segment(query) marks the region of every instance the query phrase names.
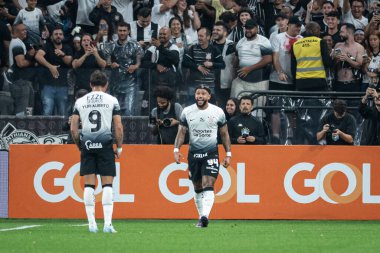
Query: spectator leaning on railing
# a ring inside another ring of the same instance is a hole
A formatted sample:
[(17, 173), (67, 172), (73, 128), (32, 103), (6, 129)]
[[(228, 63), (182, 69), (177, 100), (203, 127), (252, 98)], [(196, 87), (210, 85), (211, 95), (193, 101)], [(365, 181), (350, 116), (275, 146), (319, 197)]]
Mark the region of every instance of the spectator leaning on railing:
[(361, 138), (360, 145), (380, 145), (380, 97), (375, 88), (367, 88), (365, 95), (362, 97), (359, 109), (360, 114), (365, 120), (363, 124), (362, 134)]
[(249, 96), (244, 96), (240, 98), (239, 106), (240, 114), (231, 118), (228, 122), (228, 128), (232, 145), (233, 144), (245, 144), (249, 145), (260, 144), (266, 144), (266, 138), (264, 128), (260, 120), (253, 116), (252, 117), (253, 103), (253, 99)]

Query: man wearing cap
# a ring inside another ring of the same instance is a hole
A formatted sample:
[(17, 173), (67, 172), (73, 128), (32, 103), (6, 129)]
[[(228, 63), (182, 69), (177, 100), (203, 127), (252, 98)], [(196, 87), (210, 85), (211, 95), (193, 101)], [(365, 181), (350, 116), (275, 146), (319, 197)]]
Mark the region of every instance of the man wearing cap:
[(271, 42), (272, 43), (273, 38), (278, 34), (288, 31), (287, 30), (288, 25), (287, 27), (289, 21), (289, 17), (282, 13), (280, 13), (275, 16), (275, 25), (270, 28), (269, 32), (270, 36), (269, 39)]
[(338, 99), (334, 101), (333, 108), (333, 112), (328, 113), (327, 115), (323, 117), (320, 123), (319, 129), (316, 135), (317, 141), (323, 144), (332, 145), (353, 145), (355, 135), (356, 127), (356, 122), (354, 117), (346, 111), (346, 101)]
[(188, 159), (189, 177), (194, 186), (195, 193), (194, 200), (199, 216), (197, 227), (204, 228), (208, 226), (208, 220), (214, 201), (214, 185), (219, 173), (219, 158), (217, 140), (217, 133), (219, 131), (226, 154), (222, 164), (226, 168), (229, 166), (231, 157), (230, 140), (228, 132), (227, 122), (223, 110), (215, 105), (208, 103), (211, 97), (211, 90), (206, 86), (202, 85), (195, 88), (195, 97), (196, 103), (185, 108), (182, 113), (180, 119), (180, 123), (176, 139), (174, 145), (174, 156), (176, 163), (180, 163), (183, 157), (179, 150), (185, 139), (186, 132), (189, 131), (189, 148)]
[[(258, 34), (258, 23), (253, 19), (248, 19), (245, 25), (245, 37), (240, 40), (236, 46), (237, 55), (239, 59), (238, 68), (238, 77), (233, 81), (231, 91), (231, 96), (240, 98), (243, 95), (242, 92), (248, 90), (267, 90), (269, 85), (269, 77), (266, 73), (266, 66), (272, 62), (272, 49), (268, 39)], [(255, 100), (255, 106), (263, 106), (265, 102), (264, 98), (261, 97)], [(261, 111), (256, 113), (262, 114)]]

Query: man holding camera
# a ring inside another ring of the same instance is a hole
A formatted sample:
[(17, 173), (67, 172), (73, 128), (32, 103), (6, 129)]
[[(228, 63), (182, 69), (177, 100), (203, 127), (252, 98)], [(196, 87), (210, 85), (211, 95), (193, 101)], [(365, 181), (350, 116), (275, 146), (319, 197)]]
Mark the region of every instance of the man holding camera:
[(150, 124), (151, 130), (153, 135), (157, 136), (157, 144), (174, 144), (175, 139), (178, 131), (179, 119), (183, 109), (181, 105), (177, 103), (172, 102), (174, 95), (173, 90), (166, 86), (160, 86), (155, 90), (154, 95), (156, 99), (157, 103), (157, 107), (152, 110), (150, 118)]
[(245, 144), (249, 145), (262, 144), (266, 144), (265, 132), (262, 123), (255, 117), (251, 114), (253, 109), (253, 99), (249, 96), (243, 96), (240, 100), (239, 106), (240, 114), (232, 118), (228, 123), (228, 127), (232, 145), (233, 144)]
[(338, 99), (334, 101), (333, 108), (333, 112), (329, 113), (323, 117), (320, 124), (319, 129), (316, 135), (317, 141), (329, 145), (353, 145), (355, 135), (356, 127), (356, 122), (354, 117), (346, 111), (347, 107), (346, 102), (342, 100)]

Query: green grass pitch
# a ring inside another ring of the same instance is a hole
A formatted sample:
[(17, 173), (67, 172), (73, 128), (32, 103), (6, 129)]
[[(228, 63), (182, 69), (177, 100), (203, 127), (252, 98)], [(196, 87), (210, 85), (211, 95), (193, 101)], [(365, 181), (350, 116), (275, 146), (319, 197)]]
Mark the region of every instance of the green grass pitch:
[[(195, 228), (196, 220), (113, 220), (114, 227), (118, 230), (118, 234), (103, 234), (102, 229), (102, 220), (97, 220), (100, 231), (96, 234), (89, 233), (87, 226), (81, 226), (87, 221), (78, 220), (0, 219), (0, 252), (80, 252), (181, 252), (277, 252), (286, 253), (303, 252), (307, 253), (316, 252), (327, 252), (362, 253), (380, 252), (380, 221), (301, 221), (279, 220), (211, 220), (208, 228)], [(19, 230), (6, 230), (6, 229), (40, 224), (42, 226)]]

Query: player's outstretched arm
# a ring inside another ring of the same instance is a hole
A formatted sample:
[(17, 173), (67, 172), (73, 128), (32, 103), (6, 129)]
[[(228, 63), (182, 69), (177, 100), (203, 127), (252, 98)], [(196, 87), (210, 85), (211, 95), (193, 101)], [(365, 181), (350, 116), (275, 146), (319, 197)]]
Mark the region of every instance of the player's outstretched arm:
[(74, 142), (80, 150), (80, 145), (79, 128), (79, 123), (80, 119), (79, 115), (73, 114), (71, 120), (70, 129), (72, 137), (72, 138)]
[(223, 161), (222, 164), (223, 166), (227, 168), (230, 164), (231, 154), (231, 144), (229, 135), (228, 130), (227, 124), (226, 124), (219, 129), (219, 130), (221, 137), (222, 143), (226, 152), (226, 156)]
[(184, 142), (186, 133), (187, 132), (187, 128), (185, 126), (179, 125), (177, 134), (174, 145), (174, 158), (177, 164), (178, 163), (179, 165), (180, 161), (180, 160), (183, 156), (179, 151), (179, 150), (181, 146)]
[(114, 127), (114, 131), (116, 143), (117, 149), (114, 151), (117, 158), (121, 158), (120, 157), (122, 151), (123, 135), (123, 127), (120, 115), (114, 115), (113, 118)]

